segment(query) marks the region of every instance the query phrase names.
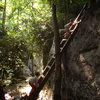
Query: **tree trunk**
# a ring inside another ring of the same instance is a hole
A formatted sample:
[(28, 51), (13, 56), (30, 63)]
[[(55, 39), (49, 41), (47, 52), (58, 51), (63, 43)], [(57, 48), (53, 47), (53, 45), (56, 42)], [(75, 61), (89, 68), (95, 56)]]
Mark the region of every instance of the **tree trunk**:
[(35, 73), (34, 68), (34, 64), (33, 60), (34, 58), (32, 53), (31, 57), (32, 67), (32, 75), (36, 74)]
[(5, 33), (5, 26), (6, 14), (6, 8), (7, 0), (5, 0), (4, 5), (3, 15), (2, 22), (2, 31), (4, 35)]
[(60, 41), (59, 32), (57, 20), (56, 11), (56, 5), (54, 4), (52, 4), (52, 14), (54, 25), (54, 30), (55, 44), (55, 55), (56, 53), (55, 58), (55, 69), (56, 67), (55, 75), (55, 79), (54, 92), (54, 100), (61, 100), (61, 61), (60, 48)]
[(99, 2), (96, 6), (88, 8), (87, 10), (82, 17), (82, 20), (80, 24), (79, 25), (78, 29), (73, 38), (66, 49), (66, 50), (63, 55), (63, 63), (65, 71), (64, 75), (63, 73), (62, 86), (62, 91), (61, 89), (63, 99), (61, 100), (99, 100), (100, 86), (100, 49), (100, 21), (99, 23), (100, 17), (100, 4)]
[(66, 22), (68, 22), (69, 18), (70, 8), (69, 10), (70, 0), (67, 0), (67, 10), (66, 14), (67, 18)]

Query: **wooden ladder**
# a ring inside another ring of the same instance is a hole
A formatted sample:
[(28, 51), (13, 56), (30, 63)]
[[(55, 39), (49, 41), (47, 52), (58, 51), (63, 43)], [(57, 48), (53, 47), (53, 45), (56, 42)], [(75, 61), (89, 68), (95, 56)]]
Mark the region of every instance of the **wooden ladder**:
[[(55, 68), (55, 57), (51, 58), (43, 72), (43, 74), (39, 79), (38, 81), (39, 87), (38, 87), (32, 92), (30, 94), (28, 98), (28, 100), (37, 100), (38, 95), (40, 91), (41, 91), (45, 84), (48, 80)], [(74, 34), (72, 33), (76, 33), (76, 30), (78, 25), (79, 24), (76, 24), (77, 26), (74, 27), (76, 27), (74, 31), (70, 33), (69, 37), (63, 41), (63, 38), (60, 44), (61, 47), (60, 54), (62, 54), (68, 43), (68, 42), (72, 40)], [(86, 5), (85, 5), (74, 21), (78, 21), (80, 18), (86, 7)]]

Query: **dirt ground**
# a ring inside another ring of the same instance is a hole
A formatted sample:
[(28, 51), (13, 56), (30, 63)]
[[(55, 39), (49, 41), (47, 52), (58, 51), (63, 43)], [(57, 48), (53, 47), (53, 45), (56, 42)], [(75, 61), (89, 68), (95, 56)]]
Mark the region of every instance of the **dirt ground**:
[[(6, 93), (5, 94), (6, 100), (20, 100), (20, 97), (26, 95), (26, 94), (29, 95), (29, 94), (31, 90), (31, 89), (30, 85), (29, 85), (27, 80), (23, 80), (23, 81), (18, 82), (20, 83), (14, 84), (12, 85), (7, 87), (4, 89)], [(52, 90), (47, 88), (47, 86), (45, 86), (41, 92), (40, 92), (38, 100), (52, 100)]]

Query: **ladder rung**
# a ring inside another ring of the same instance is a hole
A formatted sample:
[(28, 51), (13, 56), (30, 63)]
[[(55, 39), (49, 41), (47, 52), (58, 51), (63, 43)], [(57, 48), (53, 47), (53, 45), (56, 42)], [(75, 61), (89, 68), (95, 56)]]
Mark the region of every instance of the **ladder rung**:
[(51, 66), (55, 59), (56, 58), (50, 58), (52, 59), (48, 62), (48, 66)]
[(45, 76), (48, 71), (49, 71), (50, 67), (46, 67), (44, 70), (43, 75)]
[(60, 47), (62, 47), (66, 41), (68, 39), (62, 39), (62, 41), (60, 43)]

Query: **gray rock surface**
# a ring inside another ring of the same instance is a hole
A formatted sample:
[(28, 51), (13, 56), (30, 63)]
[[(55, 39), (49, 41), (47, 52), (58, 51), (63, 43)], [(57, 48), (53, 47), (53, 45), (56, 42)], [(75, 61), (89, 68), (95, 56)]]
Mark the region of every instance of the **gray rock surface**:
[(69, 45), (66, 49), (66, 51), (63, 55), (62, 60), (63, 58), (63, 63), (65, 71), (63, 75), (62, 82), (62, 95), (63, 99), (61, 100), (100, 100), (100, 4), (99, 4), (93, 8), (88, 8), (84, 15), (83, 16), (82, 22), (79, 25), (79, 26), (78, 30), (73, 39)]

